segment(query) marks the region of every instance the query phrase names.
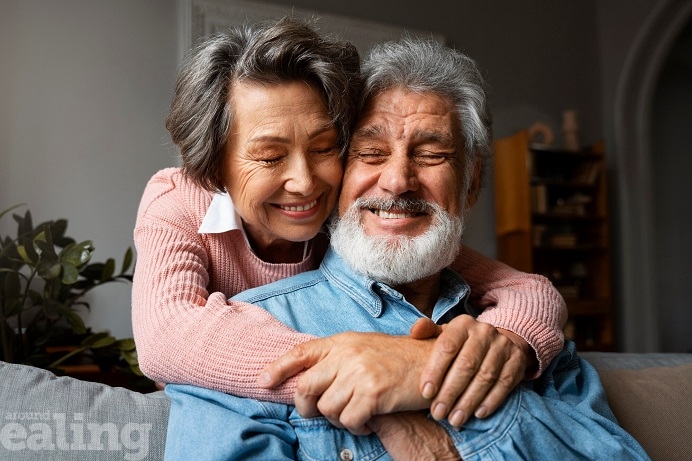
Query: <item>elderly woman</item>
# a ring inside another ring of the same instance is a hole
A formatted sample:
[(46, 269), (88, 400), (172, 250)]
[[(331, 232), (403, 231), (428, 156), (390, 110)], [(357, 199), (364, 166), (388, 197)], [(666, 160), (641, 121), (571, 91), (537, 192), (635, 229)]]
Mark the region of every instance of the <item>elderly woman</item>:
[[(441, 332), (430, 325), (415, 325), (416, 337), (441, 334), (435, 341), (398, 337), (375, 341), (369, 334), (343, 334), (321, 339), (294, 332), (256, 306), (226, 300), (238, 292), (318, 267), (328, 243), (322, 227), (337, 202), (342, 174), (342, 159), (357, 112), (360, 83), (359, 57), (353, 45), (321, 37), (306, 24), (285, 18), (274, 24), (238, 28), (204, 42), (191, 56), (179, 74), (167, 126), (182, 155), (182, 167), (160, 171), (149, 181), (141, 201), (134, 235), (138, 256), (133, 289), (133, 325), (141, 368), (147, 376), (163, 382), (192, 384), (247, 397), (292, 403), (297, 386), (305, 399), (329, 388), (337, 371), (353, 380), (339, 385), (356, 387), (376, 382), (371, 392), (374, 401), (389, 401), (389, 411), (396, 411), (401, 374), (420, 375), (420, 393), (433, 400), (433, 415), (441, 419), (452, 410), (464, 409), (452, 424), (462, 424), (464, 415), (492, 413), (521, 378), (536, 376), (562, 347), (561, 327), (565, 314), (564, 303), (546, 278), (521, 273), (464, 248), (453, 265), (473, 288), (473, 304), (483, 310), (478, 322), (451, 323)], [(384, 358), (393, 372), (369, 377), (363, 363)], [(256, 383), (265, 365), (297, 347), (266, 370), (263, 389)], [(305, 367), (306, 373), (272, 389), (266, 389)], [(340, 406), (325, 405), (335, 410), (332, 419), (338, 422)]]

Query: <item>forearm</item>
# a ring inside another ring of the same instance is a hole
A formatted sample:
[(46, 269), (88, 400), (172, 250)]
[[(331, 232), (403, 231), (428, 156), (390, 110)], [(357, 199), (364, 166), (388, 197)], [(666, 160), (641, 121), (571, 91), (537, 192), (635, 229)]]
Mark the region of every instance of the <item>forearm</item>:
[(393, 460), (409, 460), (413, 459), (428, 460), (462, 460), (450, 435), (442, 426), (426, 417), (424, 412), (406, 412), (396, 414), (377, 416), (371, 419), (369, 426), (375, 432)]
[(464, 246), (453, 266), (472, 287), (472, 303), (483, 311), (478, 317), (478, 320), (491, 324), (495, 327), (513, 332), (525, 340), (535, 350), (538, 367), (537, 372), (527, 377), (537, 377), (561, 349), (564, 339), (562, 328), (566, 320), (565, 302), (547, 278), (541, 276), (517, 271), (497, 261), (488, 258)]
[(270, 390), (257, 388), (256, 379), (264, 366), (296, 345), (313, 338), (289, 329), (262, 309), (245, 303), (226, 301), (227, 294), (217, 292), (210, 294), (206, 290), (209, 280), (205, 250), (201, 244), (172, 230), (166, 235), (162, 229), (156, 236), (156, 245), (148, 232), (136, 233), (135, 240), (138, 250), (138, 262), (134, 277), (132, 302), (133, 328), (141, 368), (145, 374), (153, 379), (169, 383), (192, 384), (242, 396), (288, 403), (292, 403), (296, 379), (291, 379), (281, 386)]
[(166, 315), (137, 321), (145, 315), (134, 316), (135, 324), (134, 330), (140, 367), (147, 376), (158, 381), (169, 383), (191, 384), (240, 396), (285, 403), (293, 403), (296, 383), (295, 377), (272, 389), (257, 388), (256, 380), (265, 365), (298, 344), (313, 338), (287, 328), (264, 311), (254, 306), (240, 304), (218, 307), (225, 296), (215, 292), (204, 307), (195, 307), (184, 315)]

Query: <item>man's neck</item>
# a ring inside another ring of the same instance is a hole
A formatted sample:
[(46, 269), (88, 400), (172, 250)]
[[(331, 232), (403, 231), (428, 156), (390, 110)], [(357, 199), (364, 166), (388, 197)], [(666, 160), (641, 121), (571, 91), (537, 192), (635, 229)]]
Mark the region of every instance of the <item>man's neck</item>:
[(402, 294), (403, 294), (407, 301), (417, 308), (423, 314), (428, 317), (432, 317), (433, 310), (439, 297), (441, 280), (440, 272), (423, 279), (406, 284), (393, 287)]

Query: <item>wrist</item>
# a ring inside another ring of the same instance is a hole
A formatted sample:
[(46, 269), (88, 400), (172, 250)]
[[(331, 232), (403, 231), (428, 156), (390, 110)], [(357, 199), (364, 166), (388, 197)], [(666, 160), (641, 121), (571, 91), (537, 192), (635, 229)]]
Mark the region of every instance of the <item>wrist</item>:
[(539, 368), (539, 364), (536, 352), (530, 344), (521, 336), (509, 330), (497, 327), (497, 330), (513, 342), (521, 351), (525, 359), (526, 364), (525, 369), (525, 376), (532, 376)]

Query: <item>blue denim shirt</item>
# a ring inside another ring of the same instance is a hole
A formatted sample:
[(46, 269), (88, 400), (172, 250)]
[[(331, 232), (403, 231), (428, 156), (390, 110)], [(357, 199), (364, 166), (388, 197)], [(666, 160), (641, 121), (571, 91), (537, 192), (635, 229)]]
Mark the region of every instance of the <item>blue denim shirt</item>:
[[(460, 432), (441, 421), (464, 460), (536, 459), (643, 460), (648, 458), (637, 442), (616, 424), (595, 370), (577, 357), (571, 342), (536, 383), (526, 383), (516, 389), (492, 416), (482, 420), (471, 419)], [(165, 460), (325, 460), (330, 459), (361, 460), (387, 460), (391, 458), (375, 435), (357, 436), (333, 426), (324, 418), (302, 418), (293, 406), (241, 398), (194, 386), (168, 385), (165, 390), (172, 400)], [(329, 249), (319, 269), (247, 291), (232, 298), (260, 305), (285, 324), (302, 332), (325, 336), (345, 331), (371, 331), (407, 335), (413, 322), (424, 316), (399, 293), (388, 286), (351, 271), (333, 251)], [(455, 272), (446, 269), (442, 274), (441, 293), (431, 316), (437, 322), (446, 322), (454, 316), (472, 311), (465, 303), (470, 288)]]

